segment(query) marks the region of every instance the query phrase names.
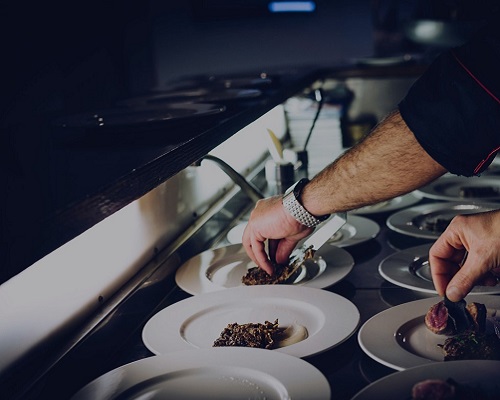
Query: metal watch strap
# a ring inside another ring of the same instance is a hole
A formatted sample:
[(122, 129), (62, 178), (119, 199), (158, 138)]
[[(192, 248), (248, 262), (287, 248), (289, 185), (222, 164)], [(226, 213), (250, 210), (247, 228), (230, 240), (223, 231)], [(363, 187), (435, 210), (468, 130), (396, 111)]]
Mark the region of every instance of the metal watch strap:
[(329, 217), (328, 215), (317, 217), (308, 212), (302, 205), (299, 200), (300, 193), (302, 190), (303, 186), (309, 182), (309, 180), (304, 178), (297, 182), (288, 189), (284, 195), (282, 199), (283, 206), (297, 221), (306, 226), (310, 227), (314, 227), (321, 223)]

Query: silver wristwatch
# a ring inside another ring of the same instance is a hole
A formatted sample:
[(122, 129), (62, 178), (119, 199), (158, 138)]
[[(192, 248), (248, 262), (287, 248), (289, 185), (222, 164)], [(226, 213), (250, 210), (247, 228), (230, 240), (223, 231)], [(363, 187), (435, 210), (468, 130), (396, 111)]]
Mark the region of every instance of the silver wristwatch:
[(304, 177), (289, 188), (287, 190), (283, 196), (282, 201), (284, 208), (300, 223), (309, 227), (314, 227), (326, 220), (330, 216), (329, 214), (322, 216), (315, 216), (308, 212), (303, 206), (300, 202), (300, 196), (304, 186), (310, 181)]

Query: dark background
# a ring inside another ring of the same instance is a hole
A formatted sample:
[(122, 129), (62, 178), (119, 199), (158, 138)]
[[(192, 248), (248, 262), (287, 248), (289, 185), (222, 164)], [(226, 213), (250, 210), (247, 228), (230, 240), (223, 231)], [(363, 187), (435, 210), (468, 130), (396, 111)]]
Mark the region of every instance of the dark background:
[[(308, 14), (269, 14), (266, 1), (258, 0), (249, 1), (209, 0), (177, 1), (143, 0), (139, 1), (91, 0), (86, 1), (1, 1), (0, 6), (0, 34), (2, 46), (2, 72), (0, 128), (0, 177), (3, 187), (0, 203), (0, 283), (29, 265), (34, 259), (22, 258), (27, 254), (42, 254), (41, 244), (25, 238), (44, 236), (41, 231), (46, 218), (59, 207), (70, 207), (60, 195), (65, 181), (85, 182), (85, 166), (76, 168), (67, 161), (67, 166), (55, 161), (61, 150), (52, 123), (57, 117), (80, 112), (111, 107), (120, 99), (164, 87), (182, 77), (201, 74), (222, 74), (296, 66), (328, 67), (342, 63), (356, 63), (357, 57), (385, 57), (409, 52), (423, 54), (437, 49), (424, 48), (407, 40), (402, 33), (405, 22), (415, 18), (435, 18), (447, 20), (480, 19), (495, 2), (490, 0), (466, 1), (421, 1), (317, 0), (315, 12)], [(88, 159), (84, 162), (91, 168), (94, 160)], [(65, 179), (53, 179), (58, 173)], [(26, 231), (36, 232), (27, 236)], [(82, 189), (81, 196), (88, 194)]]

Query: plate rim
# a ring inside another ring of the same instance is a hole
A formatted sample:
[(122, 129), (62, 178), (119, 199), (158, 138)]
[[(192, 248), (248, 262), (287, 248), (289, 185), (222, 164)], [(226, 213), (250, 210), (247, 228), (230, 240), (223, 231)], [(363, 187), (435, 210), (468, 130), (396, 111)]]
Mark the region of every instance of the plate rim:
[[(242, 244), (237, 244), (222, 246), (203, 251), (185, 261), (176, 271), (175, 276), (175, 281), (178, 287), (190, 294), (197, 295), (232, 289), (230, 288), (213, 284), (209, 279), (204, 279), (206, 270), (213, 264), (203, 266), (200, 264), (196, 266), (197, 261), (211, 253), (220, 252), (224, 249), (238, 249), (242, 253), (242, 257), (248, 258), (248, 263), (252, 262), (246, 254)], [(325, 254), (329, 254), (334, 261), (339, 261), (339, 265), (328, 265), (323, 273), (317, 277), (306, 282), (293, 285), (283, 285), (281, 286), (307, 287), (323, 289), (331, 286), (345, 278), (353, 269), (355, 262), (351, 254), (344, 249), (333, 245), (324, 245), (315, 253), (324, 258)], [(186, 280), (186, 275), (188, 272), (198, 278), (196, 281)], [(242, 284), (235, 287), (246, 287)]]
[[(354, 335), (360, 324), (360, 313), (356, 305), (346, 298), (338, 294), (321, 289), (302, 286), (298, 287), (283, 285), (262, 285), (256, 286), (240, 287), (193, 296), (166, 307), (154, 314), (145, 324), (142, 330), (141, 337), (145, 346), (155, 355), (170, 353), (177, 350), (192, 349), (193, 345), (185, 341), (180, 335), (179, 330), (186, 320), (211, 306), (229, 303), (231, 298), (235, 298), (239, 301), (246, 300), (256, 300), (261, 301), (265, 298), (290, 299), (296, 302), (307, 303), (323, 315), (321, 327), (315, 335), (309, 337), (302, 341), (286, 347), (275, 349), (276, 352), (280, 352), (298, 357), (308, 357), (322, 353), (341, 344)], [(180, 347), (166, 352), (164, 348), (158, 349), (158, 343), (151, 343), (151, 329), (159, 329), (153, 326), (167, 320), (169, 323), (167, 328), (171, 331), (162, 331), (164, 338), (171, 334), (169, 346)], [(342, 331), (341, 338), (325, 346), (322, 341), (328, 341), (338, 329)], [(338, 315), (340, 304), (344, 310), (342, 316)], [(229, 321), (220, 327), (220, 331), (228, 324), (235, 321)], [(332, 302), (336, 304), (336, 307), (331, 307)], [(247, 321), (251, 322), (265, 322), (263, 321)]]
[[(387, 227), (398, 233), (422, 239), (437, 239), (442, 233), (425, 230), (421, 230), (414, 225), (412, 221), (414, 218), (428, 212), (438, 211), (442, 209), (446, 211), (446, 207), (469, 206), (474, 206), (488, 208), (492, 208), (483, 210), (479, 209), (477, 213), (489, 211), (500, 208), (500, 204), (496, 203), (463, 201), (448, 201), (444, 202), (436, 202), (414, 206), (399, 211), (392, 214), (387, 218), (386, 223)], [(477, 212), (466, 213), (469, 215)], [(460, 213), (455, 214), (459, 215)]]
[[(456, 380), (457, 375), (462, 376), (461, 372), (469, 375), (471, 371), (478, 371), (487, 364), (492, 365), (481, 369), (489, 371), (494, 375), (500, 376), (500, 361), (492, 360), (456, 360), (458, 361), (438, 362), (412, 367), (404, 370), (395, 372), (385, 376), (371, 383), (353, 396), (352, 400), (370, 400), (377, 397), (377, 392), (381, 386), (391, 386), (391, 390), (394, 394), (394, 397), (383, 397), (388, 400), (405, 398), (411, 396), (411, 388), (416, 383), (424, 379), (424, 375), (428, 378), (435, 377), (439, 379), (446, 379), (450, 377)], [(405, 386), (407, 391), (404, 395), (397, 389), (402, 389), (401, 386)], [(398, 386), (394, 387), (395, 382), (400, 384)], [(496, 365), (497, 369), (493, 368)], [(378, 396), (381, 396), (379, 391)]]
[[(175, 352), (168, 355), (148, 357), (125, 364), (105, 373), (88, 383), (71, 396), (71, 400), (94, 399), (99, 394), (92, 390), (101, 383), (106, 383), (106, 388), (113, 387), (109, 381), (118, 382), (118, 386), (114, 387), (115, 393), (106, 399), (115, 398), (125, 391), (139, 384), (145, 380), (157, 377), (166, 373), (176, 372), (190, 368), (199, 368), (222, 365), (255, 369), (268, 375), (279, 381), (294, 398), (307, 399), (306, 393), (301, 394), (296, 391), (301, 390), (300, 385), (294, 383), (292, 377), (299, 373), (307, 376), (308, 380), (313, 382), (318, 394), (314, 395), (316, 399), (331, 398), (331, 387), (325, 376), (318, 368), (306, 361), (299, 358), (280, 353), (273, 353), (263, 349), (235, 348), (214, 348), (210, 349), (187, 350)], [(287, 366), (286, 371), (282, 368), (284, 362)], [(134, 379), (134, 374), (140, 375)], [(291, 368), (293, 373), (288, 375)], [(307, 396), (311, 395), (309, 390)]]
[[(396, 333), (402, 325), (416, 318), (423, 317), (431, 306), (442, 300), (442, 298), (437, 296), (409, 302), (394, 306), (387, 309), (376, 314), (367, 320), (360, 328), (357, 335), (358, 343), (365, 354), (376, 361), (390, 368), (400, 371), (413, 367), (440, 362), (425, 358), (409, 352), (400, 346), (397, 342), (396, 337)], [(486, 304), (491, 304), (496, 303), (500, 309), (500, 297), (488, 294), (480, 295), (468, 296), (464, 299), (468, 302), (473, 301), (480, 302)], [(367, 346), (368, 339), (373, 339), (371, 343), (376, 342), (376, 346), (372, 345)], [(376, 349), (372, 349), (377, 346), (383, 348), (383, 352)]]
[[(459, 197), (440, 194), (436, 191), (435, 187), (440, 184), (443, 184), (444, 181), (453, 182), (459, 182), (474, 179), (474, 177), (468, 177), (458, 176), (452, 175), (454, 176), (443, 176), (428, 184), (423, 186), (415, 191), (418, 195), (429, 199), (449, 201), (463, 201), (464, 199)], [(500, 195), (496, 197), (477, 197), (467, 198), (471, 201), (475, 200), (481, 202), (493, 202), (497, 201), (500, 202)], [(483, 180), (494, 181), (500, 186), (500, 181), (492, 176), (485, 175), (480, 177), (475, 177), (475, 179), (479, 179)]]
[[(431, 282), (426, 281), (411, 274), (405, 270), (409, 265), (409, 263), (413, 262), (420, 258), (424, 257), (429, 251), (433, 243), (428, 243), (398, 251), (386, 257), (379, 263), (378, 270), (379, 274), (387, 281), (397, 286), (420, 292), (432, 294), (438, 294)], [(500, 286), (475, 286), (468, 295), (500, 294)], [(397, 274), (393, 272), (402, 272)]]

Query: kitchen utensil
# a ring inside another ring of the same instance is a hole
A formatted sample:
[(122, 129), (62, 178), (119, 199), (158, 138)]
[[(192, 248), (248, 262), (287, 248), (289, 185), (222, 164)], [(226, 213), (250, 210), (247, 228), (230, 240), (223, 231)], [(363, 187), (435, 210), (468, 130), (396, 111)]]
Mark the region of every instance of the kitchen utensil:
[(347, 219), (346, 213), (335, 213), (327, 220), (317, 227), (315, 232), (312, 234), (292, 253), (291, 262), (299, 261), (299, 263), (304, 261), (306, 257), (306, 252), (310, 249), (317, 250), (325, 243), (346, 223)]

